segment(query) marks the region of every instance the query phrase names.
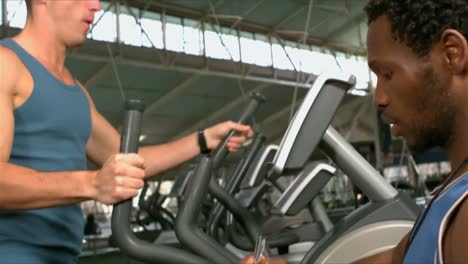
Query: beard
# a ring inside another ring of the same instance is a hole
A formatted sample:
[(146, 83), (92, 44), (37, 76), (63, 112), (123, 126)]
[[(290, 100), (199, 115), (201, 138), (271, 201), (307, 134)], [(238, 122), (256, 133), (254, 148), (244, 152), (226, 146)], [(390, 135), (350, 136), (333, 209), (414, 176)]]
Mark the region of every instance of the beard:
[(417, 115), (413, 123), (412, 129), (414, 138), (412, 142), (408, 141), (408, 145), (412, 151), (419, 152), (423, 152), (435, 147), (439, 147), (448, 148), (452, 140), (454, 130), (456, 110), (455, 98), (452, 98), (447, 87), (438, 79), (433, 70), (432, 66), (427, 66), (423, 72), (422, 93), (415, 103)]

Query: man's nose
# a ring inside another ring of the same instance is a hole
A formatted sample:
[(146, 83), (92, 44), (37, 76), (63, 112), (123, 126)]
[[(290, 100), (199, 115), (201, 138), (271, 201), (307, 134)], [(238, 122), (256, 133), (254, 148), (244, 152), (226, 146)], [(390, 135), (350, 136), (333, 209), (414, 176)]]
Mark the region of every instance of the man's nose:
[(384, 108), (389, 104), (390, 100), (388, 96), (385, 92), (385, 91), (384, 87), (381, 86), (377, 80), (377, 84), (374, 96), (374, 103), (377, 107), (382, 108)]

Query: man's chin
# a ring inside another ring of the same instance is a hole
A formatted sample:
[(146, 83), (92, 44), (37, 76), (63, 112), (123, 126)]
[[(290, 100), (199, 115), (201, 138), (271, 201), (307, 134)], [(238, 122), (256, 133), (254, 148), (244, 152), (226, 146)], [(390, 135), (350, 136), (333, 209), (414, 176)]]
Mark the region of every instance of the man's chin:
[(436, 146), (427, 142), (411, 142), (407, 141), (407, 145), (411, 153), (416, 154), (420, 154), (431, 150), (432, 149), (436, 148)]
[(68, 43), (67, 48), (71, 49), (80, 47), (81, 46), (85, 43), (86, 39), (81, 40), (83, 41), (75, 41)]
[(73, 39), (69, 39), (66, 44), (67, 44), (67, 48), (73, 49), (81, 46), (85, 43), (87, 39), (86, 36), (81, 36)]

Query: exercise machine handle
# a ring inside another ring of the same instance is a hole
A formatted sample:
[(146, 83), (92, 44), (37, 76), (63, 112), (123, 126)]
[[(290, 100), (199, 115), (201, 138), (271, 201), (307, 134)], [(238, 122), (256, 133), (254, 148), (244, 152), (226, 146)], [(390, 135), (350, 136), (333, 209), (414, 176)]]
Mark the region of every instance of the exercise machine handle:
[[(153, 244), (143, 240), (138, 239), (133, 233), (130, 228), (130, 223), (132, 204), (132, 200), (129, 199), (114, 206), (112, 214), (112, 235), (114, 240), (120, 249), (126, 254), (135, 259), (148, 263), (168, 263), (172, 264), (181, 263), (188, 264), (209, 263), (200, 257), (178, 249)], [(125, 106), (126, 111), (122, 128), (122, 133), (120, 149), (120, 153), (137, 153), (139, 146), (139, 139), (143, 113), (145, 106), (140, 100), (128, 100)]]
[[(259, 93), (253, 93), (250, 97), (250, 101), (246, 107), (240, 118), (239, 117), (238, 123), (242, 124), (246, 124), (248, 123), (259, 106), (266, 101), (265, 97)], [(222, 142), (218, 147), (213, 154), (212, 159), (213, 169), (217, 169), (220, 165), (220, 164), (226, 157), (228, 153), (227, 145), (230, 138), (235, 135), (236, 131), (232, 130)]]

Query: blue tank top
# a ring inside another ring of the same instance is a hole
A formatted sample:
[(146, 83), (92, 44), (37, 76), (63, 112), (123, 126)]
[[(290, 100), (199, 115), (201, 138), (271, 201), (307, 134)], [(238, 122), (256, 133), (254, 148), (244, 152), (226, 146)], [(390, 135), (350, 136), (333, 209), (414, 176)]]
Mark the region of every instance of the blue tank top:
[[(410, 236), (411, 243), (407, 251), (403, 261), (404, 264), (409, 264), (422, 263), (426, 264), (433, 263), (443, 263), (442, 249), (442, 243), (443, 235), (445, 234), (447, 222), (451, 214), (464, 200), (468, 195), (468, 173), (449, 184), (433, 203), (423, 220), (418, 218), (415, 224), (415, 227), (420, 225), (419, 230), (416, 234), (412, 233)], [(423, 215), (423, 211), (420, 215)]]
[[(18, 165), (45, 172), (87, 170), (86, 145), (91, 132), (91, 121), (90, 106), (87, 97), (78, 85), (66, 85), (55, 77), (40, 63), (24, 49), (11, 39), (4, 39), (0, 44), (14, 51), (29, 71), (34, 81), (32, 93), (28, 99), (18, 108), (14, 112), (14, 120), (15, 124), (13, 144), (9, 162)], [(84, 222), (81, 207), (77, 204), (42, 209), (15, 211), (0, 211), (0, 263), (75, 263), (81, 247)]]

